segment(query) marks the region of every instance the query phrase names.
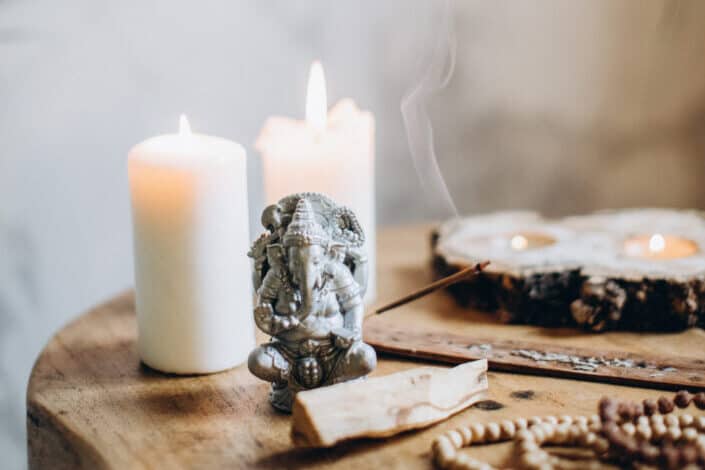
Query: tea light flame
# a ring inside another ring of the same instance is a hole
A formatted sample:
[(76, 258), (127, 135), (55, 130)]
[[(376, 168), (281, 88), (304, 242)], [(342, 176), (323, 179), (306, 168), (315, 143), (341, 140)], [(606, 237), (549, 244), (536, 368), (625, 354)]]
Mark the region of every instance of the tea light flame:
[(510, 241), (510, 245), (513, 250), (517, 251), (521, 251), (525, 250), (528, 246), (528, 240), (524, 235), (518, 234), (512, 237)]
[(322, 66), (319, 61), (314, 61), (311, 66), (310, 70), (307, 90), (306, 111), (306, 120), (316, 131), (320, 132), (325, 129), (327, 122), (327, 102), (325, 78)]
[(188, 136), (192, 135), (192, 133), (190, 125), (188, 120), (185, 114), (181, 114), (179, 120), (179, 134), (182, 136)]
[(665, 247), (665, 239), (663, 235), (656, 233), (651, 236), (649, 240), (649, 251), (652, 253), (659, 253), (664, 251)]

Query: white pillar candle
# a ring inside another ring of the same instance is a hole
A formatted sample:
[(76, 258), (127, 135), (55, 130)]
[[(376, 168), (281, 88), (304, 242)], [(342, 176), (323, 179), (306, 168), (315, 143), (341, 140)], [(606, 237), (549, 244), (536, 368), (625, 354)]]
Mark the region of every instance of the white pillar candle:
[(161, 371), (182, 374), (218, 372), (244, 362), (254, 345), (250, 265), (247, 255), (249, 240), (245, 150), (239, 144), (220, 138), (191, 133), (183, 115), (180, 133), (155, 137), (138, 144), (129, 153), (128, 166), (133, 218), (136, 296), (139, 354), (145, 364)]
[(272, 117), (267, 120), (256, 143), (256, 147), (262, 154), (265, 196), (269, 204), (276, 202), (281, 198), (297, 192), (317, 192), (324, 193), (338, 203), (349, 207), (355, 212), (365, 232), (367, 253), (369, 258), (369, 280), (366, 298), (368, 302), (374, 299), (376, 291), (376, 245), (374, 149), (374, 116), (369, 112), (360, 110), (351, 99), (343, 99), (328, 112), (323, 72), (319, 62), (312, 65), (309, 80), (305, 121), (282, 117)]

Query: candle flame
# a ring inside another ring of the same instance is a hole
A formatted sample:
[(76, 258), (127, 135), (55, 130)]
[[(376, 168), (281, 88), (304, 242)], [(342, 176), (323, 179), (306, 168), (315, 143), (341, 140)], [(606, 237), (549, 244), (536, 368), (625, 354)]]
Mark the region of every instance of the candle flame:
[(656, 233), (651, 236), (649, 242), (649, 251), (653, 253), (659, 253), (665, 250), (665, 239), (663, 235)]
[(183, 136), (190, 136), (192, 133), (190, 125), (188, 120), (185, 114), (181, 114), (179, 120), (179, 134)]
[(327, 106), (326, 87), (324, 74), (322, 66), (319, 61), (314, 61), (311, 66), (310, 70), (307, 90), (306, 111), (306, 120), (316, 131), (320, 132), (324, 130), (326, 126), (327, 116)]
[(520, 251), (525, 250), (528, 246), (528, 240), (524, 235), (518, 234), (512, 237), (510, 241), (511, 248), (516, 251)]

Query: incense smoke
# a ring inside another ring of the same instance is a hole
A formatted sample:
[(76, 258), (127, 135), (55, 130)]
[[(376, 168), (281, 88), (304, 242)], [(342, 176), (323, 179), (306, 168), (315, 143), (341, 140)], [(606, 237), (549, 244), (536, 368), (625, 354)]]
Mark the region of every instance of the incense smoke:
[(401, 111), (404, 122), (412, 160), (418, 177), (432, 207), (439, 208), (445, 217), (458, 217), (458, 212), (439, 167), (435, 152), (432, 125), (427, 110), (429, 99), (437, 92), (445, 87), (449, 82), (454, 70), (456, 46), (450, 1), (446, 0), (443, 3), (433, 45), (419, 81), (413, 85), (401, 100)]

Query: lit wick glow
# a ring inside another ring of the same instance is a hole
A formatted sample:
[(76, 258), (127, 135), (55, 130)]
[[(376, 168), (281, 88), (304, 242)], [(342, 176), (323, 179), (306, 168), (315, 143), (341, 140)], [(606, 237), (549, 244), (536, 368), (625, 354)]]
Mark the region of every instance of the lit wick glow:
[(652, 253), (660, 253), (664, 251), (666, 243), (664, 236), (660, 234), (656, 233), (651, 236), (649, 240), (649, 251)]
[(185, 114), (181, 114), (179, 120), (179, 134), (183, 136), (190, 136), (192, 133), (190, 125), (188, 120)]
[(669, 260), (683, 258), (695, 255), (700, 251), (698, 244), (694, 241), (677, 235), (656, 233), (651, 234), (635, 235), (629, 238), (624, 241), (624, 252), (628, 256), (647, 259), (660, 260)]
[(524, 235), (518, 234), (512, 237), (510, 241), (510, 245), (513, 250), (518, 251), (522, 251), (528, 248), (528, 240)]
[(321, 132), (326, 128), (327, 120), (327, 102), (325, 78), (322, 66), (319, 61), (314, 61), (311, 66), (310, 71), (307, 90), (306, 111), (306, 120), (316, 131)]

